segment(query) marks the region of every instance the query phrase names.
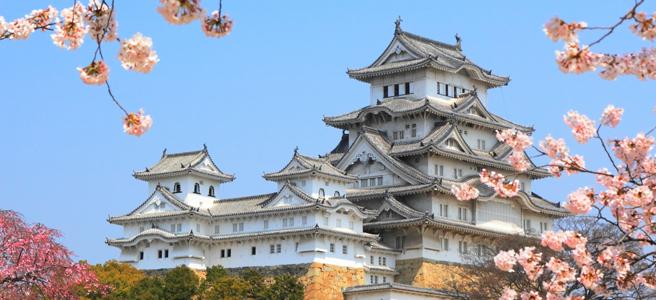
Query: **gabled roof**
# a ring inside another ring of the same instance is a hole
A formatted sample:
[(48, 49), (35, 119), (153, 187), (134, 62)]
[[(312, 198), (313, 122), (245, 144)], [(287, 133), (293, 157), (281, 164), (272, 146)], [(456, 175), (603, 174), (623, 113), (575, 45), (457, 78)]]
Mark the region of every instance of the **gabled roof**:
[(377, 252), (388, 253), (397, 254), (402, 253), (402, 250), (390, 247), (378, 241), (375, 242), (365, 243), (364, 246), (367, 251)]
[[(145, 201), (132, 211), (128, 213), (121, 216), (113, 217), (108, 217), (108, 222), (113, 223), (119, 221), (137, 218), (147, 218), (179, 215), (189, 213), (193, 208), (185, 203), (177, 197), (166, 188), (162, 186), (158, 185), (155, 190)], [(147, 207), (151, 201), (156, 195), (160, 195), (164, 197), (169, 203), (178, 208), (178, 210), (160, 212), (156, 212), (144, 214), (138, 214), (137, 212)]]
[(421, 287), (410, 285), (396, 283), (390, 282), (385, 283), (373, 284), (351, 286), (344, 289), (343, 293), (347, 295), (356, 294), (366, 294), (381, 291), (386, 291), (386, 290), (430, 297), (426, 299), (445, 299), (442, 297), (447, 297), (447, 299), (457, 299), (462, 298), (462, 295), (453, 295), (450, 291), (431, 288)]
[[(166, 149), (159, 162), (143, 171), (134, 172), (133, 176), (138, 179), (146, 181), (153, 179), (177, 176), (191, 174), (223, 182), (229, 182), (235, 179), (234, 175), (226, 174), (220, 171), (218, 167), (213, 162), (210, 157), (206, 147), (203, 150), (170, 154), (166, 154)], [(207, 160), (207, 166), (201, 164)]]
[[(362, 161), (368, 158), (373, 158), (380, 159), (382, 163), (395, 170), (399, 173), (396, 175), (402, 175), (422, 183), (429, 183), (433, 181), (433, 177), (427, 175), (409, 165), (397, 158), (392, 157), (388, 155), (391, 148), (389, 142), (384, 139), (377, 130), (367, 127), (361, 127), (361, 130), (360, 134), (347, 153), (345, 154), (337, 165), (338, 168), (345, 169), (352, 164), (359, 160)], [(366, 143), (376, 153), (355, 153), (355, 151), (359, 151), (359, 147), (356, 146), (361, 143)]]
[[(402, 96), (387, 99), (375, 105), (370, 105), (343, 115), (331, 117), (324, 117), (323, 121), (330, 126), (341, 129), (350, 129), (351, 125), (364, 123), (371, 114), (377, 114), (383, 112), (392, 117), (400, 117), (425, 113), (429, 113), (447, 119), (454, 119), (459, 122), (466, 124), (472, 124), (496, 130), (501, 130), (513, 128), (526, 133), (530, 133), (534, 131), (533, 127), (525, 126), (514, 123), (489, 112), (482, 104), (478, 98), (476, 92), (472, 91), (460, 95), (456, 98), (448, 100), (440, 99), (429, 97), (418, 99)], [(466, 109), (475, 104), (483, 114), (483, 116), (467, 113)]]
[[(371, 82), (372, 78), (376, 76), (401, 72), (428, 67), (452, 73), (457, 73), (464, 70), (471, 78), (485, 82), (488, 88), (492, 88), (505, 85), (510, 81), (509, 77), (495, 75), (489, 70), (484, 69), (475, 64), (463, 54), (458, 37), (458, 44), (454, 45), (444, 43), (406, 32), (397, 25), (393, 39), (383, 53), (374, 63), (367, 67), (359, 69), (348, 69), (347, 74), (352, 78), (365, 82)], [(392, 52), (401, 51), (401, 47), (412, 55), (412, 57), (401, 61), (392, 62), (385, 64), (385, 60)]]
[(291, 179), (306, 177), (317, 177), (315, 176), (326, 177), (343, 181), (352, 182), (359, 178), (355, 175), (350, 175), (334, 167), (330, 162), (330, 158), (328, 157), (318, 158), (302, 155), (295, 150), (292, 158), (288, 164), (280, 171), (271, 173), (265, 173), (263, 176), (266, 180), (278, 182)]
[(404, 204), (400, 202), (390, 194), (387, 194), (377, 209), (378, 217), (382, 212), (386, 211), (391, 210), (395, 212), (406, 219), (422, 217), (426, 214), (411, 208)]

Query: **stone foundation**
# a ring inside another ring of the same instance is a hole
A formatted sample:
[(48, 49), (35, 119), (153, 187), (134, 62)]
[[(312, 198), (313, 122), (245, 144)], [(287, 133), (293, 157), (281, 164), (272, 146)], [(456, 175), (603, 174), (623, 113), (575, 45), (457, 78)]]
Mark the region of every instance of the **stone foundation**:
[[(267, 283), (272, 283), (275, 276), (283, 274), (288, 274), (297, 277), (305, 287), (305, 300), (326, 300), (331, 299), (344, 300), (342, 290), (350, 286), (366, 284), (364, 269), (360, 268), (344, 267), (314, 262), (302, 264), (273, 266), (251, 267), (261, 274)], [(226, 269), (230, 277), (241, 277), (249, 267)], [(171, 269), (161, 269), (157, 270), (145, 270), (146, 275), (151, 276), (155, 275), (159, 276), (163, 276)], [(205, 271), (195, 271), (200, 278), (205, 278)]]
[(433, 260), (425, 258), (415, 258), (417, 259), (397, 260), (395, 268), (402, 273), (399, 275), (395, 276), (395, 282), (398, 283), (422, 287), (440, 289), (446, 288), (445, 281), (458, 281), (461, 279), (452, 271), (463, 268), (463, 265), (456, 263)]

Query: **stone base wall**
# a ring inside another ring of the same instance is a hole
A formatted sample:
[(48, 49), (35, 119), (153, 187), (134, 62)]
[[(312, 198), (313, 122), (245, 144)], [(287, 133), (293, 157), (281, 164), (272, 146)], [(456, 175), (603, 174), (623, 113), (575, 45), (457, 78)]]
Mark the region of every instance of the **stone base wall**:
[(454, 271), (460, 272), (464, 266), (461, 264), (450, 262), (440, 261), (424, 258), (415, 258), (417, 259), (399, 260), (396, 261), (396, 270), (401, 271), (400, 275), (395, 276), (395, 282), (398, 283), (411, 285), (421, 287), (440, 289), (446, 288), (445, 281), (459, 281), (458, 275)]
[[(342, 292), (346, 287), (366, 284), (364, 269), (362, 268), (344, 267), (320, 263), (314, 263), (258, 267), (251, 267), (263, 276), (268, 283), (272, 283), (275, 276), (283, 274), (288, 274), (298, 278), (305, 288), (305, 300), (344, 300)], [(244, 268), (236, 268), (226, 269), (231, 277), (241, 277), (249, 267)], [(145, 270), (146, 275), (151, 276), (155, 275), (162, 276), (166, 274), (170, 269), (161, 269), (157, 270)], [(195, 271), (200, 278), (205, 278), (205, 271)]]

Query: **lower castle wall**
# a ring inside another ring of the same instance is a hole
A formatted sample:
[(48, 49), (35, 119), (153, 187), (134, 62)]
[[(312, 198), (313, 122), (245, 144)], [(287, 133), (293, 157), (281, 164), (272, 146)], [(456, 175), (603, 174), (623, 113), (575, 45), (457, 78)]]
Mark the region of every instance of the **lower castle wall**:
[(447, 288), (445, 281), (460, 281), (460, 279), (454, 272), (454, 270), (461, 271), (464, 266), (461, 264), (450, 262), (440, 261), (424, 258), (414, 258), (416, 259), (398, 260), (396, 262), (396, 270), (400, 271), (400, 275), (395, 276), (395, 282), (398, 283), (411, 285), (421, 287), (440, 289)]

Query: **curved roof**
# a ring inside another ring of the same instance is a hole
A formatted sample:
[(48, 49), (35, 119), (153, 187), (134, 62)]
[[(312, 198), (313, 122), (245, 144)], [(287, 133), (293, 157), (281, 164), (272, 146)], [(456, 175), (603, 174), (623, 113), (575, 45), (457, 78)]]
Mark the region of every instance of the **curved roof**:
[[(427, 112), (448, 119), (452, 118), (459, 122), (467, 124), (473, 124), (496, 130), (502, 130), (511, 128), (519, 130), (526, 133), (530, 133), (534, 131), (533, 127), (525, 126), (514, 123), (489, 112), (482, 104), (478, 98), (475, 91), (460, 94), (457, 98), (446, 100), (429, 97), (419, 99), (415, 99), (403, 96), (387, 99), (375, 105), (370, 105), (343, 115), (328, 117), (324, 117), (323, 121), (328, 125), (337, 128), (349, 130), (351, 124), (364, 123), (369, 114), (377, 114), (384, 111), (392, 117), (399, 117)], [(465, 109), (474, 105), (483, 112), (483, 116), (469, 113)]]
[[(263, 176), (266, 180), (275, 181), (277, 182), (296, 178), (307, 177), (322, 176), (349, 182), (357, 180), (358, 176), (354, 175), (350, 175), (334, 167), (331, 163), (329, 157), (318, 158), (302, 155), (295, 150), (294, 155), (288, 164), (281, 171), (270, 173), (265, 173)], [(295, 162), (298, 164), (296, 168), (290, 166)]]
[[(229, 182), (235, 179), (234, 175), (224, 174), (212, 161), (206, 147), (203, 150), (170, 154), (166, 154), (166, 149), (159, 162), (143, 171), (134, 172), (133, 176), (138, 179), (146, 181), (153, 179), (177, 176), (191, 174), (224, 182)], [(207, 159), (211, 162), (211, 166), (199, 168), (199, 165)]]
[[(393, 39), (380, 57), (373, 63), (367, 67), (359, 69), (348, 69), (347, 74), (352, 78), (365, 82), (371, 82), (373, 77), (388, 74), (428, 67), (452, 73), (457, 73), (464, 69), (471, 78), (485, 82), (489, 88), (492, 88), (508, 84), (510, 78), (506, 76), (500, 76), (492, 74), (491, 70), (484, 69), (474, 63), (463, 54), (460, 44), (453, 45), (437, 41), (406, 32), (397, 26)], [(384, 61), (391, 52), (395, 50), (393, 47), (398, 44), (402, 45), (408, 52), (412, 54), (413, 58), (384, 64)]]
[[(403, 284), (391, 282), (386, 283), (372, 284), (351, 286), (344, 289), (343, 294), (365, 294), (373, 292), (389, 290), (405, 293), (428, 296), (428, 299), (442, 299), (445, 297), (456, 299), (461, 298), (462, 295), (454, 295), (449, 291)], [(434, 297), (440, 297), (438, 298), (432, 298)]]

